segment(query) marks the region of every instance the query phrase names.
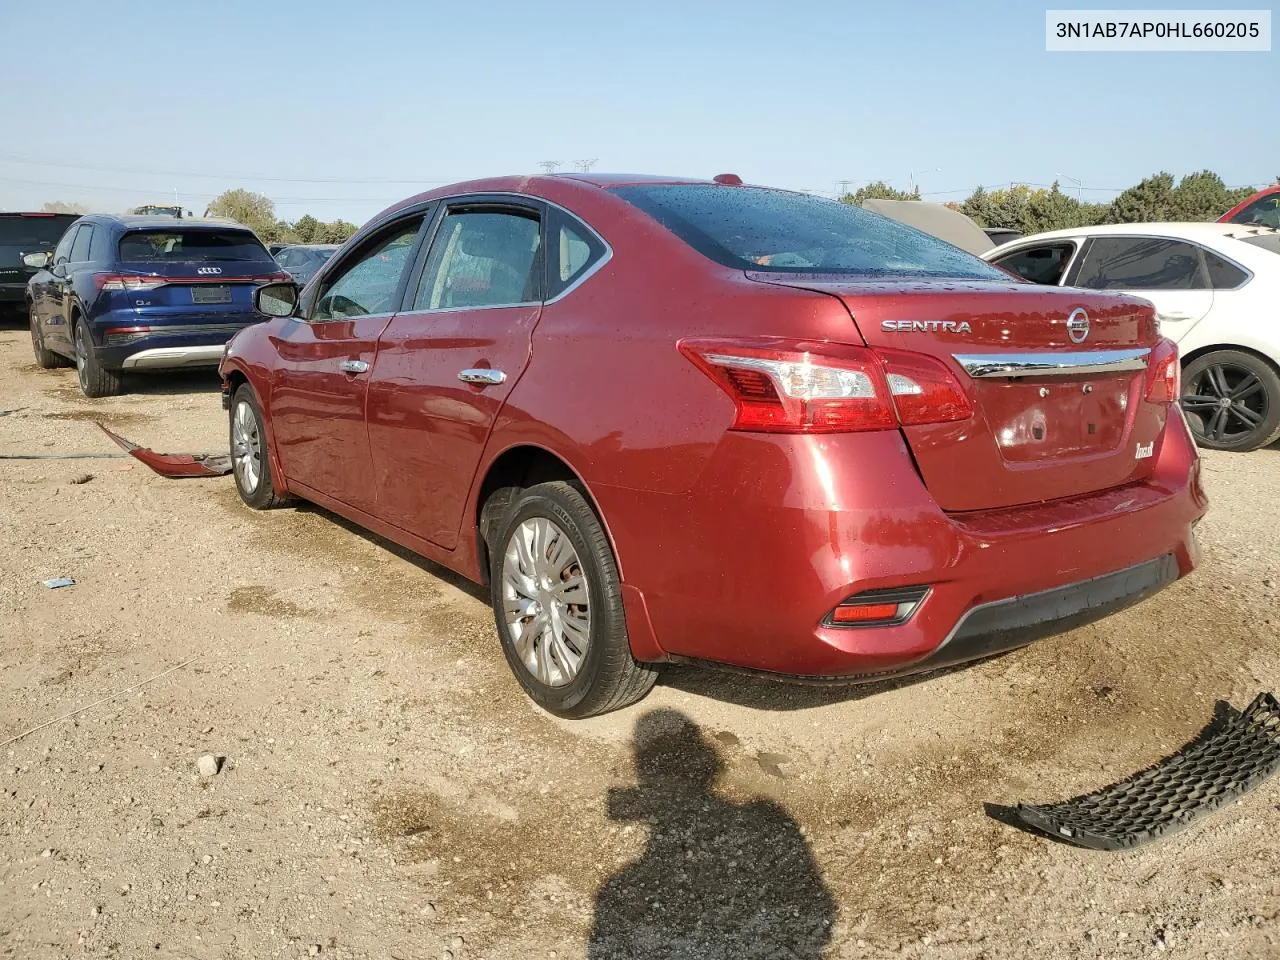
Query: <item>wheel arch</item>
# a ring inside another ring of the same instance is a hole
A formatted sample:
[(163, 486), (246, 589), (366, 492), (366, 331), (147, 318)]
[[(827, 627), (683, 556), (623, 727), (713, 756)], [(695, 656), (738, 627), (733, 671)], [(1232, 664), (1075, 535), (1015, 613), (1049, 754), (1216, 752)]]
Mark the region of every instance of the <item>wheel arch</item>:
[(1197, 347), (1185, 355), (1180, 357), (1180, 364), (1184, 370), (1191, 363), (1208, 354), (1221, 351), (1233, 351), (1252, 355), (1266, 363), (1280, 374), (1280, 360), (1265, 351), (1252, 346), (1238, 343), (1216, 343)]
[(538, 483), (560, 480), (572, 482), (578, 485), (601, 524), (609, 541), (621, 579), (623, 569), (616, 542), (596, 498), (579, 470), (558, 452), (534, 443), (520, 442), (504, 448), (490, 460), (477, 485), (470, 517), (475, 545), (477, 564), (482, 584), (488, 585), (490, 558), (486, 535), (489, 525), (496, 521), (497, 516), (486, 516), (486, 509), (495, 493), (504, 489), (523, 489)]
[(270, 406), (261, 389), (247, 370), (232, 358), (225, 358), (219, 370), (222, 379), (226, 382), (225, 405), (229, 419), (232, 413), (232, 401), (237, 390), (243, 385), (249, 386), (255, 396), (262, 418), (267, 441), (267, 449), (273, 482), (281, 495), (290, 496), (296, 495), (289, 490), (287, 478), (283, 471), (272, 427)]

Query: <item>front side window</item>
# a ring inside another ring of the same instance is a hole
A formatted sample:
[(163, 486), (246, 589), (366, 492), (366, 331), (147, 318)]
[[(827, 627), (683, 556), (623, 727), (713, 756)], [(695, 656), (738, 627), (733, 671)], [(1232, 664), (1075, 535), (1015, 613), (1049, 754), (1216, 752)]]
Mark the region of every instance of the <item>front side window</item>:
[(66, 231), (57, 245), (54, 252), (54, 264), (66, 263), (70, 259), (70, 255), (73, 241), (76, 235), (81, 228), (73, 226)]
[(1232, 218), (1231, 223), (1265, 226), (1275, 228), (1280, 228), (1280, 193), (1273, 193), (1258, 199), (1247, 206)]
[(88, 224), (82, 224), (79, 228), (74, 239), (70, 255), (71, 262), (80, 263), (90, 261), (89, 252), (92, 235), (92, 226)]
[(813, 196), (763, 188), (704, 184), (617, 186), (614, 193), (641, 209), (702, 254), (723, 265), (744, 270), (783, 273), (849, 274), (877, 278), (939, 278), (1009, 280), (1005, 273), (969, 253), (922, 232), (858, 207)]
[(1024, 248), (1006, 255), (995, 261), (998, 265), (1024, 279), (1042, 285), (1058, 285), (1061, 281), (1065, 270), (1074, 252), (1074, 245), (1070, 243), (1056, 244)]
[(375, 238), (335, 271), (328, 281), (311, 314), (311, 320), (318, 322), (394, 312), (398, 308), (397, 293), (423, 219), (419, 214), (396, 224)]
[(1206, 289), (1208, 284), (1201, 271), (1197, 247), (1188, 243), (1171, 239), (1106, 236), (1095, 238), (1089, 247), (1074, 285), (1083, 288), (1103, 290), (1173, 290)]
[(440, 223), (414, 302), (414, 309), (421, 310), (505, 306), (537, 301), (540, 297), (539, 280), (540, 223), (534, 215), (513, 211), (462, 210), (448, 213)]
[(216, 231), (212, 230), (144, 230), (126, 233), (120, 240), (118, 253), (121, 261), (137, 263), (250, 261), (262, 263), (268, 267), (274, 267), (274, 262), (264, 246), (252, 232), (241, 230)]

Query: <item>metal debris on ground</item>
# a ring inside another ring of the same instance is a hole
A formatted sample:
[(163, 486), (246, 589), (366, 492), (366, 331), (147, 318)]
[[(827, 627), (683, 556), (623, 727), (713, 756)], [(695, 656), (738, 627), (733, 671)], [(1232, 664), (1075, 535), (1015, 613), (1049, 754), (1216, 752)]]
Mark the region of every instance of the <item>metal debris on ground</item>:
[(72, 586), (77, 582), (71, 577), (60, 577), (43, 580), (40, 583), (48, 589), (57, 589)]
[(125, 452), (143, 463), (155, 472), (168, 478), (215, 477), (227, 475), (232, 472), (232, 461), (230, 455), (208, 454), (163, 454), (135, 444), (110, 430), (100, 422), (95, 421), (96, 425)]
[(1270, 693), (1260, 693), (1243, 713), (1220, 703), (1218, 716), (1191, 742), (1163, 760), (1121, 782), (1063, 802), (1044, 805), (1019, 804), (1015, 814), (1026, 825), (1064, 842), (1096, 850), (1125, 850), (1182, 830), (1194, 821), (1249, 792), (1280, 769), (1280, 702)]

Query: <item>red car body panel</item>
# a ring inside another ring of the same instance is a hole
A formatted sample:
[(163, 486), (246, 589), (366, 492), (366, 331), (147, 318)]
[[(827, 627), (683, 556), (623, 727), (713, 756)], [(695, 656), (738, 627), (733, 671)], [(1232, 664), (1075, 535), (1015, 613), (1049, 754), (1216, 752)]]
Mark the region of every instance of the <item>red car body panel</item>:
[[(536, 177), (480, 181), (422, 194), (374, 219), (434, 198), (513, 192), (570, 210), (609, 243), (611, 258), (569, 296), (534, 306), (414, 313), (335, 324), (329, 333), (290, 318), (270, 320), (235, 337), (221, 369), (230, 389), (242, 378), (255, 389), (267, 427), (275, 483), (475, 580), (488, 578), (477, 526), (486, 475), (503, 456), (522, 447), (547, 451), (580, 479), (597, 508), (617, 556), (632, 652), (640, 660), (690, 658), (808, 677), (854, 677), (907, 669), (927, 659), (975, 606), (1085, 581), (1161, 557), (1172, 557), (1181, 576), (1197, 563), (1192, 527), (1206, 509), (1195, 446), (1176, 407), (1145, 402), (1143, 373), (1104, 374), (1078, 382), (970, 380), (951, 354), (1073, 349), (1064, 324), (1073, 307), (1085, 306), (1093, 322), (1088, 349), (1156, 342), (1154, 314), (1143, 301), (1001, 281), (974, 283), (834, 283), (828, 278), (750, 274), (718, 265), (612, 192), (607, 178)], [(975, 415), (963, 421), (854, 433), (790, 434), (734, 431), (735, 402), (676, 348), (685, 337), (778, 337), (926, 352), (954, 374), (975, 401)], [(906, 623), (872, 629), (823, 625), (832, 608), (857, 591), (923, 586), (929, 592)], [(884, 331), (884, 322), (925, 318), (969, 323), (969, 334), (941, 332), (911, 337)], [(487, 367), (508, 372), (502, 387), (477, 388), (457, 381), (458, 370)], [(1059, 426), (1047, 446), (1031, 442), (1036, 410)], [(336, 371), (345, 359), (365, 359), (371, 372), (358, 383)]]

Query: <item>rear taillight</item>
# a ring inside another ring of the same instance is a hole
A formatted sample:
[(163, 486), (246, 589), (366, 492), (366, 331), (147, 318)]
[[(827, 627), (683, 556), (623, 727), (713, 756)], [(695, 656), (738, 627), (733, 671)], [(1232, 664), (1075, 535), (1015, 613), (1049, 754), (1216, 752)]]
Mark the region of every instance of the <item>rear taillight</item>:
[(899, 351), (875, 351), (867, 348), (835, 344), (762, 338), (732, 341), (689, 339), (681, 341), (678, 349), (734, 399), (737, 412), (731, 430), (795, 433), (857, 432), (966, 419), (973, 411), (959, 384), (942, 364), (926, 356)]
[(96, 288), (100, 291), (128, 291), (132, 292), (152, 290), (164, 285), (169, 282), (165, 277), (98, 273), (93, 275), (93, 281)]
[(1168, 338), (1162, 338), (1153, 349), (1149, 357), (1147, 370), (1146, 397), (1147, 401), (1155, 403), (1173, 403), (1180, 399), (1180, 386), (1181, 368), (1176, 344)]
[(254, 282), (261, 283), (284, 282), (289, 282), (293, 280), (293, 276), (287, 272), (281, 271), (270, 275), (256, 276), (251, 278)]
[(915, 425), (966, 420), (973, 414), (972, 405), (957, 380), (939, 360), (921, 354), (895, 350), (876, 350), (884, 366), (886, 378), (900, 422), (904, 425)]

